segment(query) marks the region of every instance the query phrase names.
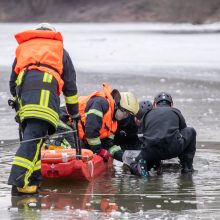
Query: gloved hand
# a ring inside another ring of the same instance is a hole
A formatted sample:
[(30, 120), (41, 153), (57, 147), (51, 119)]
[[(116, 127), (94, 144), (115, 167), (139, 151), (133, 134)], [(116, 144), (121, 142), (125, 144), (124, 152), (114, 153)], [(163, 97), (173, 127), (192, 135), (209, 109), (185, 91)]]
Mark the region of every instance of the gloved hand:
[(100, 152), (97, 154), (103, 158), (104, 162), (108, 162), (108, 161), (110, 157), (110, 155), (108, 151), (103, 148), (102, 148)]
[(18, 101), (16, 97), (12, 97), (12, 98), (8, 100), (8, 105), (13, 109), (15, 109), (16, 113), (19, 109), (19, 106)]
[(70, 124), (72, 124), (73, 129), (76, 129), (77, 127), (78, 121), (79, 121), (81, 117), (79, 113), (78, 113), (74, 115), (70, 115)]
[(147, 164), (146, 160), (141, 159), (139, 160), (134, 162), (130, 164), (131, 172), (136, 175), (143, 177), (148, 177), (149, 175), (147, 168)]

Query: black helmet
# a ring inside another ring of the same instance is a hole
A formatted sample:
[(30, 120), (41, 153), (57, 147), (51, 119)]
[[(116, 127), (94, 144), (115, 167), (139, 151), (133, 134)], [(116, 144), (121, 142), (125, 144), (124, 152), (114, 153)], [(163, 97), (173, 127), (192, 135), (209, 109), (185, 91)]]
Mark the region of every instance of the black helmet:
[(143, 117), (146, 112), (150, 111), (153, 107), (152, 103), (149, 101), (140, 101), (139, 104), (139, 110), (136, 116), (139, 120)]
[(169, 103), (171, 105), (173, 102), (172, 97), (169, 93), (165, 92), (160, 92), (159, 94), (155, 96), (154, 101), (155, 104), (157, 104), (163, 101), (165, 101)]

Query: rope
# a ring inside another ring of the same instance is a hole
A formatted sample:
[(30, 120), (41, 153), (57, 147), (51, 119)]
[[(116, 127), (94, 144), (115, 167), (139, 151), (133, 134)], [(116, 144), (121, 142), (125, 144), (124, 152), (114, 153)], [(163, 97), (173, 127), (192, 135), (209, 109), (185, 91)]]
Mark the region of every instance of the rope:
[(71, 130), (73, 131), (69, 131), (58, 133), (51, 135), (47, 135), (43, 137), (35, 138), (22, 141), (18, 141), (6, 144), (1, 144), (0, 147), (11, 146), (17, 144), (27, 143), (33, 141), (44, 139), (47, 139), (45, 140), (52, 138), (50, 137), (57, 138), (58, 138), (64, 134), (76, 133), (78, 131), (76, 130)]
[(68, 159), (75, 159), (77, 157), (86, 158), (86, 162), (88, 162), (90, 158), (93, 158), (93, 156), (85, 155), (87, 156), (84, 156), (75, 154), (73, 155), (68, 155), (64, 157), (59, 157), (49, 158), (45, 158), (45, 156), (42, 156), (41, 161), (49, 160), (53, 160)]

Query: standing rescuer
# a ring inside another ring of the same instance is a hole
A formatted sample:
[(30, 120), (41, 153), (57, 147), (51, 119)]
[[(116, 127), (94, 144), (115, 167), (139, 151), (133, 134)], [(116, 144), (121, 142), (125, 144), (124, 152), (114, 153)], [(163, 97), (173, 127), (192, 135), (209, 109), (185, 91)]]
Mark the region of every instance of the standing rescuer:
[(147, 171), (152, 167), (152, 165), (158, 164), (162, 160), (170, 159), (172, 158), (179, 157), (182, 168), (183, 173), (193, 172), (193, 160), (196, 150), (196, 131), (192, 128), (187, 126), (185, 120), (183, 116), (179, 110), (173, 107), (173, 101), (171, 95), (165, 92), (161, 92), (155, 97), (154, 102), (154, 108), (143, 116), (142, 123), (143, 143), (141, 147), (141, 152), (135, 160), (130, 166), (133, 173), (139, 175), (144, 176), (148, 175)]
[(91, 149), (95, 153), (99, 154), (107, 162), (110, 156), (117, 160), (122, 161), (123, 152), (119, 146), (114, 144), (114, 134), (117, 128), (117, 122), (131, 115), (137, 114), (139, 107), (137, 98), (133, 94), (129, 92), (120, 92), (116, 89), (112, 90), (107, 83), (103, 83), (103, 91), (97, 91), (88, 96), (79, 97), (79, 110), (81, 117), (81, 121), (78, 123), (80, 139), (84, 142), (85, 146)]
[[(14, 35), (19, 45), (16, 50), (16, 58), (13, 64), (10, 82), (10, 91), (19, 106), (17, 113), (20, 122), (22, 126), (23, 136), (23, 141), (27, 140), (36, 139), (55, 132), (59, 118), (58, 114), (60, 103), (59, 94), (63, 92), (65, 99), (68, 112), (72, 119), (78, 120), (79, 116), (78, 109), (78, 104), (76, 80), (76, 74), (70, 56), (63, 47), (63, 39), (61, 33), (56, 31), (54, 27), (47, 23), (40, 23), (35, 29), (22, 32)], [(40, 155), (42, 143), (42, 139), (21, 143), (12, 162), (12, 167), (8, 182), (9, 185), (12, 185), (12, 195), (17, 195), (32, 194), (36, 193), (41, 180), (41, 166)]]

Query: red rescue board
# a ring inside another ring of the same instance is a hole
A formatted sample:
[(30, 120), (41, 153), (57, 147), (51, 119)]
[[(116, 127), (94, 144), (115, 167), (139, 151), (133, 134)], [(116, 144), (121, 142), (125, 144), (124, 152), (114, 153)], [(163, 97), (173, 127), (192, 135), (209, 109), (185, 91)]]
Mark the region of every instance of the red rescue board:
[(82, 180), (89, 181), (98, 176), (110, 166), (111, 166), (113, 161), (112, 157), (107, 163), (103, 161), (102, 157), (94, 154), (88, 150), (82, 148), (82, 152), (83, 158), (76, 159), (75, 153), (75, 149), (67, 150), (61, 150), (51, 151), (55, 154), (52, 156), (47, 152), (51, 150), (42, 151), (41, 160), (41, 172), (43, 177), (49, 179), (61, 179), (78, 180)]

